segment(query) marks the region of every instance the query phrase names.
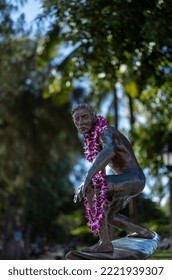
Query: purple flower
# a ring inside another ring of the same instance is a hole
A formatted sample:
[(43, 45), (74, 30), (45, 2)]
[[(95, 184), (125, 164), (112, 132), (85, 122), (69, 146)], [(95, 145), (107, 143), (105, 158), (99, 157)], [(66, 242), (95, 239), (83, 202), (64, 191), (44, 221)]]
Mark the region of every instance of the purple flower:
[[(88, 225), (94, 234), (98, 234), (99, 231), (101, 227), (102, 222), (104, 218), (104, 206), (107, 205), (107, 200), (106, 195), (107, 189), (107, 185), (105, 177), (105, 173), (102, 171), (100, 171), (96, 174), (95, 174), (91, 181), (92, 186), (95, 190), (100, 189), (100, 191), (98, 195), (95, 194), (92, 201), (92, 205), (91, 210), (88, 203), (87, 198), (84, 199), (85, 215), (85, 216), (88, 221)], [(99, 143), (99, 136), (102, 131), (106, 129), (108, 124), (106, 120), (103, 116), (99, 116), (98, 115), (96, 124), (92, 132), (91, 133), (91, 137), (89, 134), (85, 134), (84, 137), (84, 142), (86, 146), (84, 148), (85, 152), (84, 153), (86, 157), (87, 160), (92, 163), (97, 155), (100, 151), (101, 147)]]

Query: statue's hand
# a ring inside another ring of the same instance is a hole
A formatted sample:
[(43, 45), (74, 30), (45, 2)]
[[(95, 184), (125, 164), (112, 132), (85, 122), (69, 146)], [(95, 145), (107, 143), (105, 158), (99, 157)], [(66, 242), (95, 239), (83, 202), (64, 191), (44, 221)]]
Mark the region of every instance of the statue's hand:
[(80, 203), (85, 196), (86, 189), (85, 182), (83, 182), (79, 187), (77, 191), (74, 196), (74, 199), (73, 200), (75, 204), (77, 201), (77, 199)]
[(77, 201), (77, 199), (80, 203), (82, 199), (82, 184), (81, 184), (74, 196), (74, 199), (73, 200), (75, 204)]

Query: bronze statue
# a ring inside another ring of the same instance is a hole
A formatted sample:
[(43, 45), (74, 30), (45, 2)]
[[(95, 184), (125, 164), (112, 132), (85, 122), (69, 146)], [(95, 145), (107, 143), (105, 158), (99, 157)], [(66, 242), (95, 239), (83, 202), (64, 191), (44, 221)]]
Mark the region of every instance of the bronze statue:
[[(86, 210), (86, 217), (88, 218), (90, 227), (94, 233), (99, 234), (99, 241), (94, 245), (85, 249), (86, 252), (99, 253), (109, 253), (113, 251), (113, 246), (108, 233), (108, 224), (118, 228), (120, 228), (130, 232), (129, 236), (150, 239), (154, 238), (154, 233), (151, 231), (133, 223), (126, 217), (118, 213), (120, 209), (123, 209), (131, 198), (136, 196), (142, 192), (145, 186), (145, 176), (136, 158), (131, 145), (123, 134), (113, 127), (108, 125), (105, 119), (101, 116), (97, 116), (93, 107), (87, 104), (79, 104), (72, 109), (72, 117), (75, 125), (80, 133), (84, 135), (84, 140), (86, 144), (86, 157), (91, 162), (91, 166), (89, 169), (84, 181), (78, 189), (74, 197), (74, 202), (80, 201), (84, 198)], [(108, 164), (115, 175), (105, 175), (105, 168)]]

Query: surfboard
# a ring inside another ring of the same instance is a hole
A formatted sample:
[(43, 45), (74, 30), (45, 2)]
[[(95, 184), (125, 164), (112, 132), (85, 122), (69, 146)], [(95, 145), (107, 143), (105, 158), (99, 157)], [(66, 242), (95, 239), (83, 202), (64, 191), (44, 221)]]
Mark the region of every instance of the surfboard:
[(140, 238), (136, 237), (128, 237), (128, 236), (118, 239), (112, 241), (113, 247), (114, 249), (112, 253), (99, 253), (85, 252), (73, 250), (67, 253), (66, 255), (66, 259), (73, 260), (142, 260), (146, 259), (154, 253), (154, 252), (157, 248), (159, 240), (159, 238), (158, 234), (154, 232), (154, 234), (155, 234), (153, 239)]

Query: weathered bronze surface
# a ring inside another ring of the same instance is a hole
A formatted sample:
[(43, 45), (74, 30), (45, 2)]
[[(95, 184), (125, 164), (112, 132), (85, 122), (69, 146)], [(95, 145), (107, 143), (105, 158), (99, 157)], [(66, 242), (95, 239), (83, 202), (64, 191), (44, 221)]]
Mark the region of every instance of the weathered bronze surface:
[[(94, 191), (90, 183), (93, 176), (100, 170), (104, 170), (107, 165), (112, 169), (113, 175), (107, 175), (107, 192), (108, 206), (105, 210), (105, 217), (99, 232), (99, 242), (91, 247), (87, 248), (85, 252), (73, 252), (68, 255), (68, 258), (75, 258), (79, 256), (83, 258), (91, 258), (106, 259), (110, 257), (113, 259), (127, 258), (132, 259), (136, 259), (145, 257), (150, 254), (149, 249), (152, 245), (157, 243), (157, 235), (151, 231), (147, 229), (135, 224), (126, 217), (118, 213), (121, 209), (125, 207), (131, 198), (140, 194), (143, 190), (145, 186), (145, 176), (135, 156), (134, 152), (130, 143), (124, 135), (112, 126), (108, 126), (104, 131), (100, 133), (99, 138), (100, 151), (94, 160), (83, 182), (79, 187), (74, 197), (74, 202), (81, 201), (86, 196), (89, 202), (90, 208), (91, 208)], [(72, 110), (72, 116), (74, 123), (80, 133), (89, 135), (95, 126), (97, 117), (93, 108), (87, 104), (80, 104)], [(122, 240), (112, 241), (110, 239), (108, 229), (108, 225), (123, 229), (136, 237), (127, 237)], [(143, 252), (139, 249), (137, 253), (132, 251), (135, 245), (138, 249), (138, 244), (143, 245), (141, 248)], [(123, 248), (123, 244), (128, 245)], [(146, 248), (146, 253), (144, 252), (144, 248)], [(154, 246), (152, 252), (156, 246)], [(92, 252), (94, 255), (92, 258)]]
[(114, 249), (112, 253), (93, 253), (78, 251), (70, 251), (66, 256), (67, 259), (74, 260), (142, 260), (146, 259), (156, 250), (159, 239), (158, 235), (154, 232), (155, 235), (153, 239), (135, 238), (130, 237), (126, 237), (112, 241), (113, 247)]

